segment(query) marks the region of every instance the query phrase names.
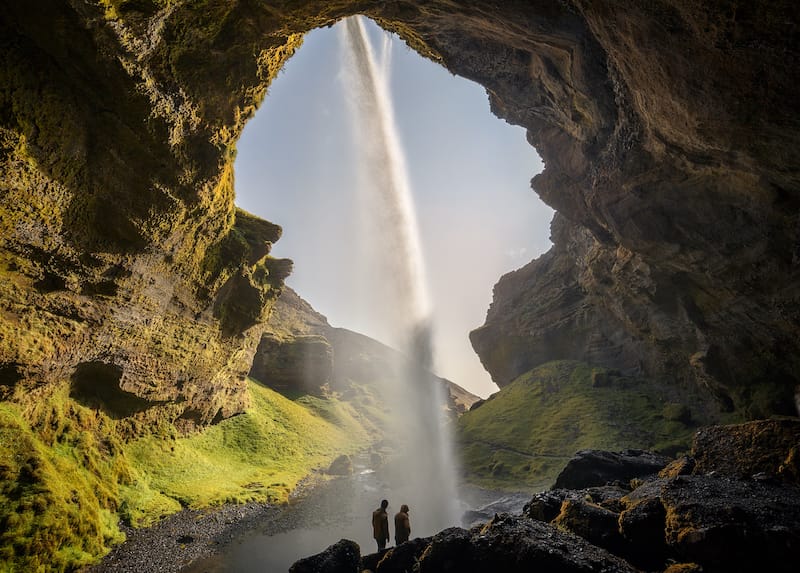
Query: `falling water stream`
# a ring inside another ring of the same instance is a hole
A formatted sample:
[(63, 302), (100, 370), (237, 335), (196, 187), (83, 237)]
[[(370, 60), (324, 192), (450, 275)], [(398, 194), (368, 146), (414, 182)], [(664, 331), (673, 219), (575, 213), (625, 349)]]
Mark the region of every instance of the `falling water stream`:
[[(430, 318), (431, 310), (412, 196), (403, 153), (395, 124), (389, 88), (390, 50), (388, 33), (384, 35), (380, 56), (376, 56), (361, 17), (348, 18), (340, 28), (344, 85), (348, 96), (352, 133), (357, 149), (358, 204), (356, 213), (362, 239), (360, 252), (356, 253), (363, 268), (356, 278), (367, 311), (381, 319), (383, 340), (405, 353), (410, 359), (405, 370), (387, 378), (404, 380), (402, 385), (384, 385), (378, 388), (389, 408), (385, 464), (374, 471), (366, 455), (355, 461), (355, 476), (326, 486), (288, 510), (262, 533), (257, 532), (232, 544), (224, 554), (189, 567), (187, 571), (219, 572), (284, 571), (297, 559), (319, 552), (344, 537), (358, 541), (364, 555), (377, 549), (371, 537), (371, 513), (385, 497), (390, 503), (390, 515), (406, 503), (411, 509), (412, 538), (431, 535), (447, 527), (458, 525), (461, 512), (456, 485), (454, 458), (446, 422), (444, 389), (435, 376), (422, 374), (434, 368)], [(394, 526), (390, 517), (390, 532), (394, 535)]]
[[(358, 171), (360, 216), (364, 230), (364, 251), (361, 259), (367, 268), (361, 278), (371, 296), (366, 299), (381, 316), (388, 342), (406, 353), (414, 364), (429, 371), (434, 367), (430, 317), (431, 308), (412, 195), (403, 152), (395, 122), (389, 86), (390, 51), (385, 39), (379, 64), (360, 16), (345, 20), (343, 35), (345, 81), (348, 91), (353, 133), (359, 153)], [(396, 509), (402, 502), (411, 505), (415, 534), (429, 535), (443, 528), (457, 523), (458, 515), (455, 472), (451, 445), (444, 418), (444, 390), (433, 376), (420, 377), (420, 368), (410, 368), (399, 375), (405, 384), (386, 388), (386, 397), (392, 410), (389, 432), (396, 440), (395, 480), (387, 496)]]

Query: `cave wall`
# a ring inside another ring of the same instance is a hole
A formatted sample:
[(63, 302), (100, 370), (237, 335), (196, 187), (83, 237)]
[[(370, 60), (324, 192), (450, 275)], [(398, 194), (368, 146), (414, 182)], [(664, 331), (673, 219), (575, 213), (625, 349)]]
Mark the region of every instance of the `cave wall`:
[(245, 401), (243, 380), (261, 336), (262, 326), (291, 264), (269, 258), (269, 245), (279, 237), (279, 229), (233, 208), (233, 164), (236, 138), (263, 98), (269, 82), (301, 42), (302, 33), (360, 11), (401, 35), (417, 52), (486, 87), (492, 110), (501, 118), (524, 127), (547, 167), (532, 183), (537, 193), (557, 211), (551, 252), (499, 281), (485, 325), (472, 333), (473, 345), (500, 386), (547, 359), (575, 358), (702, 389), (714, 406), (755, 416), (789, 410), (800, 373), (798, 361), (798, 74), (797, 9), (792, 2), (709, 2), (655, 1), (411, 2), (208, 0), (189, 2), (154, 0), (38, 0), (1, 6), (0, 160), (3, 164), (0, 259), (0, 367), (3, 397), (18, 399), (74, 382), (76, 374), (103, 363), (120, 390), (152, 405), (131, 415), (147, 422), (165, 414), (200, 424), (241, 411)]
[[(575, 7), (606, 54), (607, 80), (613, 88), (616, 114), (614, 131), (599, 151), (583, 146), (578, 159), (565, 166), (563, 146), (544, 129), (529, 125), (529, 138), (541, 152), (548, 169), (532, 181), (537, 192), (559, 212), (552, 226), (553, 249), (547, 255), (500, 280), (485, 325), (471, 334), (473, 344), (500, 385), (548, 358), (574, 358), (660, 378), (678, 386), (699, 388), (709, 399), (710, 410), (735, 410), (752, 417), (794, 413), (791, 396), (800, 376), (797, 354), (798, 187), (797, 8), (790, 3), (754, 3), (744, 7), (735, 3), (631, 2), (576, 2)], [(519, 358), (514, 363), (505, 360), (507, 353)]]

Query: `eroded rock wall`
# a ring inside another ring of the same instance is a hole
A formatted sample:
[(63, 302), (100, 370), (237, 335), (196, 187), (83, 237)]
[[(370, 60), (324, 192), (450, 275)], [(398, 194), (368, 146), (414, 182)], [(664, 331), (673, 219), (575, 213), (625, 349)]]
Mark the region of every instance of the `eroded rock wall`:
[(571, 138), (538, 120), (527, 124), (530, 139), (540, 151), (548, 168), (532, 182), (537, 192), (559, 212), (552, 226), (553, 249), (546, 255), (500, 280), (485, 325), (472, 333), (473, 344), (497, 383), (503, 385), (546, 358), (576, 358), (661, 378), (669, 383), (699, 385), (709, 398), (709, 410), (737, 410), (748, 417), (794, 412), (791, 395), (800, 378), (797, 359), (798, 129), (796, 5), (786, 2), (752, 4), (661, 2), (578, 2), (574, 6), (604, 54), (605, 82), (596, 93), (612, 88), (614, 113), (595, 123), (614, 126), (606, 139), (591, 146)]
[[(0, 10), (2, 46), (0, 146), (3, 174), (0, 201), (0, 273), (0, 345), (1, 397), (24, 402), (42, 400), (67, 384), (70, 397), (125, 421), (124, 433), (136, 433), (165, 418), (190, 428), (241, 412), (246, 404), (244, 380), (265, 319), (292, 264), (269, 257), (270, 245), (280, 237), (281, 228), (234, 209), (231, 130), (241, 129), (242, 119), (224, 122), (214, 115), (222, 109), (212, 104), (209, 113), (180, 85), (158, 82), (146, 61), (168, 38), (164, 24), (171, 9), (160, 9), (126, 27), (117, 18), (112, 4), (46, 1), (35, 4), (6, 3)], [(254, 73), (252, 93), (234, 93), (235, 105), (252, 108), (262, 95), (270, 72)], [(264, 66), (279, 66), (299, 42), (282, 37), (279, 48), (264, 48)]]
[(547, 255), (500, 280), (485, 325), (472, 334), (473, 344), (496, 381), (502, 385), (546, 359), (573, 358), (704, 388), (714, 408), (755, 416), (792, 410), (792, 390), (798, 382), (798, 119), (798, 8), (790, 1), (752, 3), (660, 1), (411, 2), (205, 0), (201, 2), (38, 0), (0, 7), (3, 90), (0, 94), (0, 159), (3, 163), (0, 261), (3, 274), (0, 374), (4, 396), (20, 396), (68, 382), (82, 363), (122, 393), (202, 424), (240, 410), (243, 398), (241, 381), (260, 337), (259, 325), (289, 267), (267, 257), (278, 231), (234, 211), (232, 162), (240, 130), (262, 99), (268, 84), (308, 31), (359, 11), (400, 34), (416, 51), (487, 87), (492, 109), (500, 118), (524, 126), (547, 166), (532, 184), (541, 197), (559, 212), (553, 226), (554, 247)]

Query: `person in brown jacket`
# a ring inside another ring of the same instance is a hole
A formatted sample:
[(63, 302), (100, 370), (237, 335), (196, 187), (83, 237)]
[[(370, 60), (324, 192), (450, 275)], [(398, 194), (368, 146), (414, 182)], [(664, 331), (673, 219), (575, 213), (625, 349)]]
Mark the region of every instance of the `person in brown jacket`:
[(411, 530), (409, 516), (408, 517), (409, 508), (407, 504), (402, 504), (399, 512), (394, 516), (395, 530), (395, 537), (396, 545), (399, 545), (409, 539)]
[(388, 506), (388, 501), (384, 499), (381, 503), (380, 507), (373, 512), (372, 516), (373, 536), (377, 543), (378, 551), (383, 551), (385, 548), (387, 543), (390, 538), (389, 534), (388, 515), (386, 510)]

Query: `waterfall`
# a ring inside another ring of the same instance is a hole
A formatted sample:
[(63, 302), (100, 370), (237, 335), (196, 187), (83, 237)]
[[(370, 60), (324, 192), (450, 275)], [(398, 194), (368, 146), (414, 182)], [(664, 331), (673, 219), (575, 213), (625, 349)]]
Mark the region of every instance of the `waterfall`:
[(424, 263), (405, 158), (396, 127), (389, 87), (390, 45), (385, 37), (379, 64), (360, 16), (346, 19), (342, 35), (344, 84), (347, 91), (353, 135), (358, 151), (357, 179), (359, 203), (358, 212), (363, 229), (362, 250), (354, 255), (364, 261), (365, 271), (359, 277), (366, 311), (379, 318), (383, 328), (380, 337), (410, 357), (410, 364), (404, 367), (402, 388), (386, 388), (385, 397), (391, 409), (388, 434), (396, 443), (396, 457), (389, 466), (386, 491), (375, 500), (375, 506), (384, 495), (396, 512), (402, 503), (411, 506), (412, 537), (429, 535), (459, 522), (454, 459), (444, 411), (444, 388), (428, 372), (434, 368), (431, 329), (431, 304), (426, 281)]

